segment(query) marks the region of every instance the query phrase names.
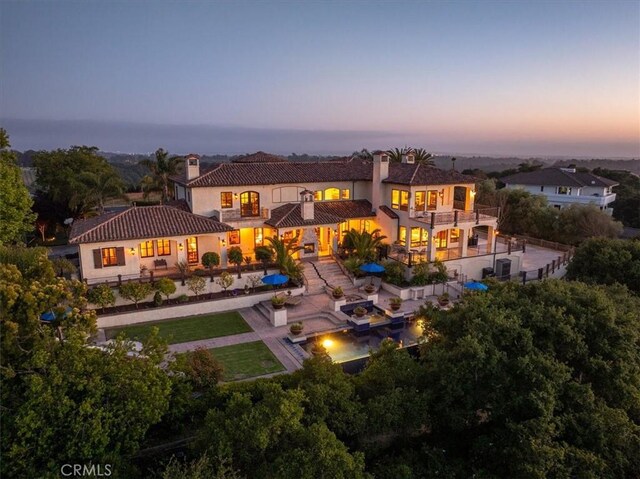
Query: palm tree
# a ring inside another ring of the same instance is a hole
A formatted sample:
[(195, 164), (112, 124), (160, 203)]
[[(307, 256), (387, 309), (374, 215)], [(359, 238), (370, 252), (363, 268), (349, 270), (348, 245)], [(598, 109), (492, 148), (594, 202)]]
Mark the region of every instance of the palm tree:
[(365, 160), (370, 160), (374, 159), (372, 154), (368, 149), (364, 148), (362, 150), (358, 152), (358, 151), (353, 152), (352, 157)]
[(88, 203), (98, 206), (98, 213), (103, 215), (105, 200), (112, 198), (127, 198), (124, 194), (124, 183), (116, 171), (111, 168), (96, 172), (83, 172), (79, 177), (80, 182), (87, 190)]
[(360, 232), (352, 228), (345, 236), (343, 243), (344, 248), (352, 251), (354, 255), (363, 261), (372, 261), (376, 256), (377, 248), (381, 246), (386, 236), (380, 234), (381, 230), (380, 229), (376, 229), (370, 233), (365, 231)]
[(387, 150), (387, 152), (386, 152), (389, 157), (389, 161), (391, 162), (398, 163), (402, 162), (402, 157), (408, 153), (412, 150), (406, 146), (402, 148), (395, 148), (392, 150)]
[(179, 173), (184, 160), (183, 158), (176, 156), (169, 157), (169, 153), (160, 147), (155, 153), (155, 160), (143, 160), (139, 163), (145, 166), (150, 170), (151, 174), (146, 176), (140, 181), (145, 198), (152, 192), (161, 192), (161, 204), (168, 202), (169, 196), (169, 177)]
[(270, 245), (276, 263), (283, 272), (287, 272), (286, 271), (293, 261), (292, 254), (304, 248), (297, 245), (297, 238), (287, 240), (281, 239), (276, 236), (266, 238)]
[(429, 153), (423, 148), (416, 148), (418, 149), (413, 149), (413, 153), (415, 158), (415, 162), (422, 164), (426, 166), (435, 166), (433, 159), (433, 154)]

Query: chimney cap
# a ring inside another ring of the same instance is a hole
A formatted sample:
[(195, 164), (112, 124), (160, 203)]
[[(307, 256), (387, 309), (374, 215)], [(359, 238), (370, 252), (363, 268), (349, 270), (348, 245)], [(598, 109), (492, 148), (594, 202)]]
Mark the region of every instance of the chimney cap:
[(302, 191), (301, 190), (300, 195), (309, 194), (313, 194), (314, 192), (310, 190), (306, 189)]

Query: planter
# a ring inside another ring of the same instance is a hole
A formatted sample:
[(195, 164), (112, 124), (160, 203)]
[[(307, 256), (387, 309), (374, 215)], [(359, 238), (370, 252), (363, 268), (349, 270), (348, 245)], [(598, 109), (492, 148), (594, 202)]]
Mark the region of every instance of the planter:
[(375, 286), (369, 285), (368, 285), (364, 287), (365, 292), (367, 292), (369, 294), (373, 293), (375, 290)]
[(438, 304), (441, 306), (446, 306), (448, 305), (450, 301), (448, 299), (444, 300), (445, 299), (438, 299)]
[(341, 294), (336, 294), (334, 293), (332, 294), (333, 298), (337, 300), (342, 298), (345, 295)]
[(367, 310), (366, 309), (361, 307), (356, 307), (353, 312), (358, 318), (362, 318), (363, 317), (367, 314)]
[(277, 304), (272, 302), (272, 305), (274, 309), (279, 310), (284, 308), (285, 306), (285, 304), (284, 303), (280, 304)]
[(398, 311), (400, 309), (401, 305), (399, 304), (390, 304), (390, 309), (393, 311)]

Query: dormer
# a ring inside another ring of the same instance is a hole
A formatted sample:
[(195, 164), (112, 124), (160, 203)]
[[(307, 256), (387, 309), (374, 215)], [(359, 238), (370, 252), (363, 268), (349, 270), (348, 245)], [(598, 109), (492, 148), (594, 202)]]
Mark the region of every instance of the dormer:
[(196, 178), (200, 175), (200, 168), (199, 163), (200, 159), (199, 155), (194, 154), (190, 154), (185, 157), (185, 177), (187, 181)]

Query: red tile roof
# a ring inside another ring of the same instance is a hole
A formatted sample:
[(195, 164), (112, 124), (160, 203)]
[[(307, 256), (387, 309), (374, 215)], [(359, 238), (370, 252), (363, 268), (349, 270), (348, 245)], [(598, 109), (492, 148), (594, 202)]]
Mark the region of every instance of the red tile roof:
[(439, 185), (460, 183), (467, 184), (474, 184), (477, 180), (475, 177), (463, 174), (455, 170), (450, 169), (446, 170), (421, 164), (391, 163), (389, 170), (389, 176), (383, 181), (386, 183), (391, 183), (409, 185)]
[(234, 163), (277, 163), (288, 162), (288, 160), (284, 157), (266, 153), (262, 151), (257, 152), (252, 154), (240, 156), (231, 160), (233, 164)]
[(314, 203), (314, 220), (302, 220), (300, 203), (290, 203), (279, 207), (272, 210), (270, 219), (264, 222), (267, 224), (277, 228), (306, 226), (315, 225), (337, 224), (347, 219), (358, 218), (374, 217), (375, 213), (372, 212), (371, 203), (367, 200), (346, 200), (342, 201), (331, 201)]
[(385, 205), (382, 205), (379, 207), (380, 211), (384, 212), (386, 215), (393, 219), (398, 219), (399, 217), (397, 213), (392, 210), (392, 209)]
[(80, 220), (73, 223), (68, 243), (75, 244), (105, 242), (124, 240), (154, 238), (199, 234), (215, 233), (229, 231), (233, 228), (227, 224), (187, 212), (177, 208), (166, 206), (133, 207), (120, 212), (103, 215), (85, 220)]

